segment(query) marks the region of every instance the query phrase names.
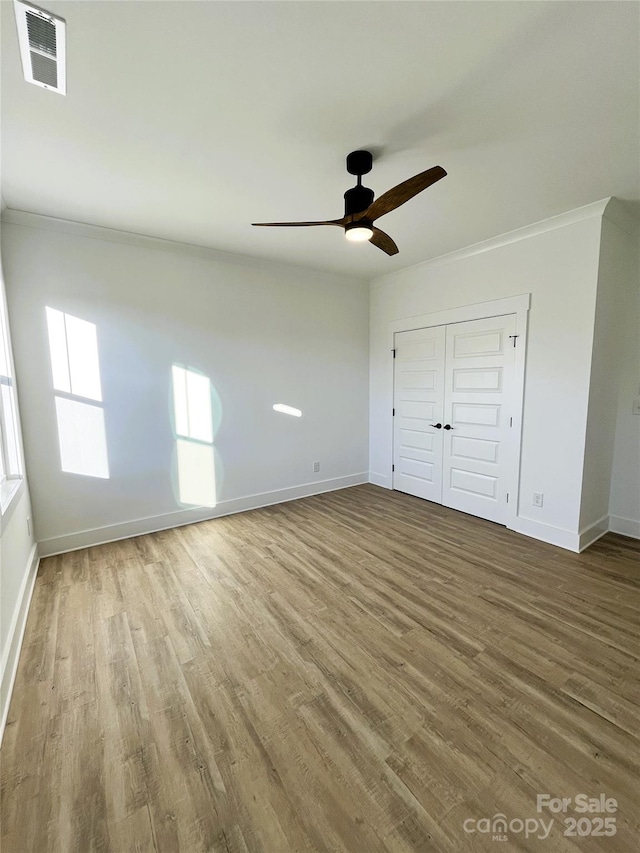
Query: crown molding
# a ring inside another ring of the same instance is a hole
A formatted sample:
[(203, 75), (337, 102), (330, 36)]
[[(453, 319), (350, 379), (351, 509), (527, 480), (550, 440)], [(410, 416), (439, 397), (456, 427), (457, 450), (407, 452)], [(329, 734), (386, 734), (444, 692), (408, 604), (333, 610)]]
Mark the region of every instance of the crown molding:
[[(234, 253), (203, 246), (164, 239), (26, 211), (5, 207), (1, 210), (1, 221), (5, 223), (123, 244), (140, 248), (190, 255), (208, 260), (237, 265), (252, 266), (258, 264), (274, 269), (298, 269), (307, 272), (351, 281), (364, 282), (367, 278), (340, 273), (332, 273), (325, 270), (254, 256)], [(634, 237), (640, 233), (640, 222), (627, 209), (624, 204), (614, 197), (609, 197), (488, 239), (368, 280), (372, 288), (383, 287), (393, 282), (396, 276), (409, 269), (426, 268), (451, 263), (588, 219), (603, 216)]]
[(451, 263), (480, 254), (554, 230), (589, 219), (603, 216), (606, 208), (612, 199), (609, 197), (514, 230), (422, 262), (373, 279), (370, 286), (375, 289), (390, 285), (398, 275), (407, 270), (419, 268), (427, 268)]
[(235, 253), (194, 244), (184, 243), (146, 235), (79, 222), (11, 208), (2, 210), (1, 223), (41, 230), (67, 234), (85, 238), (117, 243), (139, 248), (187, 255), (211, 261), (235, 265), (268, 268), (274, 271), (289, 270), (302, 270), (307, 276), (311, 274), (361, 284), (367, 282), (367, 278), (279, 261), (273, 259)]

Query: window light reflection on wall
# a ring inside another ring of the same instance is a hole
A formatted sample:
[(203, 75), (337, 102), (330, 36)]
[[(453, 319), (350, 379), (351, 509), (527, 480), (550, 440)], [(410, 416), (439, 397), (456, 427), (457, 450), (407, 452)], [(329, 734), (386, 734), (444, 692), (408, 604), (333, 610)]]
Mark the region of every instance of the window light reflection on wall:
[(281, 413), (296, 417), (301, 417), (303, 412), (299, 409), (283, 404), (273, 404), (273, 410)]
[(102, 394), (99, 363), (96, 325), (47, 306), (46, 311), (53, 382), (58, 430), (61, 469), (65, 472), (105, 479), (109, 479), (109, 471)]
[(178, 475), (179, 501), (193, 506), (216, 507), (216, 497), (211, 396), (211, 384), (209, 378), (197, 372), (177, 365), (172, 365), (172, 379)]

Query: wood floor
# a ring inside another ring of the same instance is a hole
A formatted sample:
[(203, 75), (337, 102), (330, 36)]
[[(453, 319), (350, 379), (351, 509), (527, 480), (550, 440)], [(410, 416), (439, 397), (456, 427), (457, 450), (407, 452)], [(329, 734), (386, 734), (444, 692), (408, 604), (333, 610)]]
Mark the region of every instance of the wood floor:
[[(1, 755), (2, 853), (134, 853), (246, 853), (420, 851), (635, 851), (639, 849), (639, 686), (640, 542), (609, 534), (582, 555), (572, 554), (432, 504), (370, 486), (360, 487), (42, 560)], [(536, 812), (537, 793), (563, 797), (616, 797), (616, 836), (565, 837), (565, 818), (584, 814)], [(500, 844), (476, 822), (499, 813), (515, 824)], [(521, 820), (555, 820), (546, 840), (519, 830)]]

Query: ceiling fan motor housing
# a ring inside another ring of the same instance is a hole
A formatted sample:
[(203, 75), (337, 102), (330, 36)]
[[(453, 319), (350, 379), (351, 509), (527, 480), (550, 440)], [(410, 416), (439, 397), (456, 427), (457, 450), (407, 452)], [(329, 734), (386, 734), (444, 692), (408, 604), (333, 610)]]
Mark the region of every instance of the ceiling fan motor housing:
[(359, 184), (344, 193), (345, 209), (345, 216), (354, 215), (365, 210), (373, 203), (374, 197), (374, 191)]

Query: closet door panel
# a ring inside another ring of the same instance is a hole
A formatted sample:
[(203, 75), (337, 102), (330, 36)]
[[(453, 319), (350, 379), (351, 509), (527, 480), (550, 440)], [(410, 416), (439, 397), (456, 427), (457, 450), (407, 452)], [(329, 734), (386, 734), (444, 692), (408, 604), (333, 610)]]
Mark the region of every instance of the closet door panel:
[(500, 523), (505, 523), (507, 501), (513, 385), (514, 357), (513, 337), (515, 330), (515, 315), (508, 315), (450, 325), (446, 328), (444, 384), (445, 388), (443, 436), (442, 503), (447, 506)]
[[(440, 503), (442, 492), (442, 444), (443, 440), (442, 419), (444, 399), (444, 363), (445, 327), (432, 327), (413, 331), (398, 333), (395, 338), (394, 381), (394, 461), (393, 488), (413, 495)], [(440, 423), (440, 428), (433, 426)]]

